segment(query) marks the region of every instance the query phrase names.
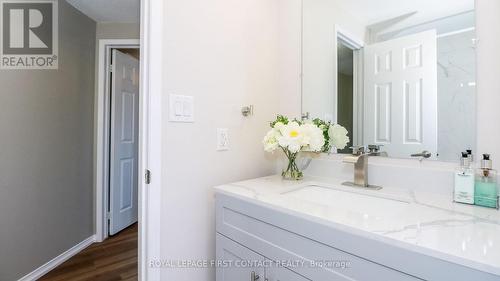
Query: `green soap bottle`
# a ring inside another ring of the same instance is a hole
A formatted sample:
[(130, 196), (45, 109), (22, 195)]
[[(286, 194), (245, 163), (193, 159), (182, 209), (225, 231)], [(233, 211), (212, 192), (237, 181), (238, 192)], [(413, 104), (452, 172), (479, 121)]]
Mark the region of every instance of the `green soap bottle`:
[(498, 198), (497, 175), (497, 171), (492, 169), (492, 162), (489, 154), (484, 154), (481, 163), (481, 168), (477, 169), (475, 180), (475, 190), (474, 195), (475, 199), (474, 201), (476, 205), (493, 208), (498, 208)]

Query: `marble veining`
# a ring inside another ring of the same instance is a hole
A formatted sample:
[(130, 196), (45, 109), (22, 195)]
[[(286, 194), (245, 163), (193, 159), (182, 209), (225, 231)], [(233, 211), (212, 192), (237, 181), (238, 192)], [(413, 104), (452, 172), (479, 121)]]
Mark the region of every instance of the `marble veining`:
[(475, 131), (476, 117), (476, 89), (475, 85), (476, 79), (476, 71), (475, 67), (476, 61), (475, 47), (473, 41), (476, 36), (473, 30), (438, 38), (437, 42), (438, 70), (437, 76), (438, 80), (438, 151), (439, 155), (438, 159), (442, 161), (456, 161), (459, 156), (459, 152), (468, 149), (475, 149), (476, 139)]
[(354, 232), (366, 234), (375, 239), (394, 244), (432, 256), (500, 276), (500, 212), (496, 210), (454, 203), (446, 196), (402, 188), (386, 187), (379, 191), (373, 191), (342, 186), (340, 180), (307, 176), (302, 182), (283, 181), (279, 176), (271, 176), (217, 187), (216, 191), (277, 207), (286, 212), (305, 215), (320, 219), (327, 223), (346, 226)]

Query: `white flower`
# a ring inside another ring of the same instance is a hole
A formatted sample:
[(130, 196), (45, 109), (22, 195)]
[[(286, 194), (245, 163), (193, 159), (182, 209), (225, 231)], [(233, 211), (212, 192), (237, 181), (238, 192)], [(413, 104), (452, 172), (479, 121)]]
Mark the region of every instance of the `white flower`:
[(271, 152), (275, 151), (278, 147), (279, 146), (277, 138), (280, 134), (279, 131), (273, 128), (267, 133), (263, 140), (264, 148), (265, 151), (270, 152)]
[(323, 133), (323, 131), (317, 126), (313, 124), (308, 123), (301, 126), (304, 136), (304, 142), (305, 146), (307, 146), (306, 150), (309, 151), (316, 152), (320, 152), (322, 149), (325, 143), (325, 139)]
[[(348, 131), (343, 127), (339, 125), (330, 125), (330, 122), (324, 122), (320, 120), (319, 126), (309, 120), (302, 123), (295, 121), (291, 121), (286, 124), (282, 122), (278, 122), (274, 123), (273, 128), (268, 132), (262, 141), (265, 151), (272, 152), (280, 148), (284, 150), (290, 158), (289, 153), (295, 154), (302, 151), (307, 152), (322, 152), (325, 147), (325, 143), (329, 141), (329, 146), (335, 147), (338, 149), (344, 149), (349, 142)], [(285, 117), (279, 116), (277, 120), (289, 120)], [(328, 141), (325, 137), (325, 130), (328, 130)]]
[(281, 134), (277, 139), (280, 147), (287, 149), (292, 153), (296, 153), (300, 151), (303, 145), (304, 137), (301, 127), (297, 122), (291, 122), (286, 125), (281, 125), (279, 131)]
[(350, 140), (348, 136), (347, 137), (348, 132), (346, 128), (337, 124), (330, 126), (329, 131), (330, 143), (338, 149), (344, 149), (349, 142)]
[(273, 128), (279, 131), (279, 129), (280, 131), (282, 127), (286, 125), (285, 124), (281, 122), (277, 122), (275, 123)]

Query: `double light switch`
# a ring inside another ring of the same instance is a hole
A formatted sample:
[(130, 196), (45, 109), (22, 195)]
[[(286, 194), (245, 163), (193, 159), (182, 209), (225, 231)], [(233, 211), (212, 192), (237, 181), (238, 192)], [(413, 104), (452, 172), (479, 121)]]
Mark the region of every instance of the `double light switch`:
[(170, 109), (170, 121), (175, 122), (194, 122), (194, 97), (190, 96), (176, 95), (170, 95), (169, 99)]

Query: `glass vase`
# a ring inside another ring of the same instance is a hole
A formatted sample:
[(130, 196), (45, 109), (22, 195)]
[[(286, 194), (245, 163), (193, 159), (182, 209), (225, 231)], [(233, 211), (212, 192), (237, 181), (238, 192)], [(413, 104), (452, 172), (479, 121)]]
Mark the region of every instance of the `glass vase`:
[(288, 161), (288, 165), (283, 169), (282, 174), (283, 179), (288, 180), (301, 180), (303, 177), (303, 172), (299, 168), (297, 164), (297, 157), (299, 153), (300, 152), (293, 153), (287, 150), (284, 150), (284, 152), (287, 157)]

